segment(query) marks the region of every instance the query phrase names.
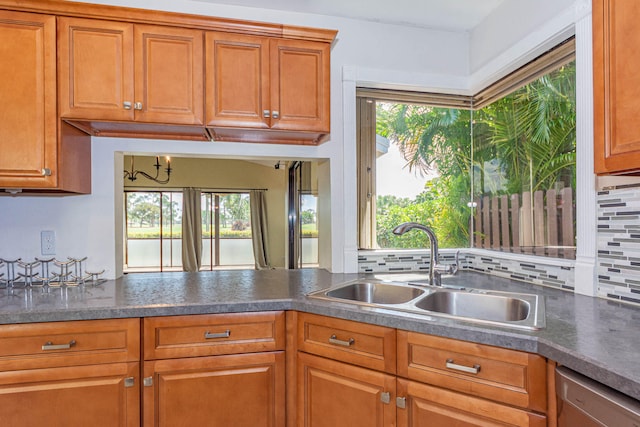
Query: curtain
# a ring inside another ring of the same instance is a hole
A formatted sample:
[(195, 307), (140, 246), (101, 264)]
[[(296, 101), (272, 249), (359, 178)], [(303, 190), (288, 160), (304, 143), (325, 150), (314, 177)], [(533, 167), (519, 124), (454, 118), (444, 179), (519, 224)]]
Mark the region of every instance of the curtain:
[(183, 188), (183, 194), (182, 227), (182, 258), (183, 270), (189, 272), (195, 272), (199, 271), (202, 260), (202, 232), (201, 209), (201, 194), (200, 189), (194, 188)]
[(376, 245), (376, 217), (375, 177), (376, 155), (376, 105), (374, 101), (366, 98), (357, 98), (358, 119), (357, 128), (358, 185), (358, 240), (360, 249), (374, 249)]
[(265, 190), (252, 190), (250, 193), (250, 199), (251, 221), (253, 250), (255, 261), (255, 268), (258, 270), (271, 268), (269, 260), (268, 249), (267, 217), (266, 213)]

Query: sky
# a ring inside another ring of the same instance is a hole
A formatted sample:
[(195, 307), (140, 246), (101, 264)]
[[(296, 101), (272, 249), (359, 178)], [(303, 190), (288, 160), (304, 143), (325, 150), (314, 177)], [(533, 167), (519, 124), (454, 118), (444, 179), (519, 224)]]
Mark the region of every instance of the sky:
[(390, 143), (388, 152), (377, 159), (376, 168), (376, 191), (377, 195), (394, 195), (398, 197), (406, 197), (412, 199), (423, 191), (425, 183), (433, 176), (422, 176), (414, 169), (410, 172), (405, 160), (401, 154), (396, 144)]

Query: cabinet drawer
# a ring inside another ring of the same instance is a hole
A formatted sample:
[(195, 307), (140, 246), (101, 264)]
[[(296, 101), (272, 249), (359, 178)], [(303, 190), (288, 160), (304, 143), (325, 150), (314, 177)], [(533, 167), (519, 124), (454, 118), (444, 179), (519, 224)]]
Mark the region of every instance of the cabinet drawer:
[(542, 412), (546, 411), (546, 360), (540, 356), (518, 351), (404, 331), (398, 331), (398, 375), (426, 383), (509, 404)]
[(140, 319), (128, 319), (98, 320), (5, 325), (0, 326), (0, 371), (103, 363), (139, 361), (140, 351)]
[(396, 369), (396, 329), (304, 313), (300, 313), (298, 317), (298, 349), (302, 351), (389, 373), (395, 373)]
[(397, 393), (402, 403), (397, 412), (398, 426), (416, 425), (416, 420), (428, 420), (429, 425), (438, 426), (471, 426), (494, 427), (547, 427), (547, 418), (543, 415), (486, 400), (399, 378), (398, 382)]
[(285, 320), (284, 312), (272, 312), (243, 313), (155, 317), (144, 319), (144, 360), (215, 355), (283, 350), (285, 346)]

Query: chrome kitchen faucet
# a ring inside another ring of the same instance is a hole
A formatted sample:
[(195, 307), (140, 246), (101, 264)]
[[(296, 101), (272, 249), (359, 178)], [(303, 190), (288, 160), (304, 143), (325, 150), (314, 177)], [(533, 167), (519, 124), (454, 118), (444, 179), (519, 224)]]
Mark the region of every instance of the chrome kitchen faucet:
[(438, 254), (438, 243), (436, 235), (432, 229), (424, 225), (413, 222), (406, 222), (397, 226), (393, 229), (393, 233), (400, 236), (413, 229), (418, 229), (424, 231), (428, 236), (430, 243), (430, 253), (429, 276), (429, 284), (433, 286), (441, 286), (441, 274), (455, 274), (458, 270), (458, 253), (456, 253), (456, 261), (455, 265), (450, 265), (438, 264), (439, 257)]

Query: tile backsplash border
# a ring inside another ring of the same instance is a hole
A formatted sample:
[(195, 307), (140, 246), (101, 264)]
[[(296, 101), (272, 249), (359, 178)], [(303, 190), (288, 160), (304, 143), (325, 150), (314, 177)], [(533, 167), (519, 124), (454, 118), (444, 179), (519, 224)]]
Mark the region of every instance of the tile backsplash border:
[[(461, 268), (510, 279), (518, 280), (536, 285), (547, 286), (574, 292), (574, 261), (560, 260), (529, 256), (520, 256), (492, 251), (465, 248), (460, 250), (459, 259)], [(429, 268), (429, 250), (360, 250), (358, 256), (358, 267), (360, 273), (388, 273), (411, 272), (427, 272)], [(456, 250), (443, 249), (439, 251), (440, 263), (445, 264), (454, 263)]]
[(597, 248), (598, 252), (597, 265), (598, 284), (597, 295), (601, 297), (640, 304), (640, 184), (615, 186), (598, 192), (596, 200), (597, 206)]
[[(597, 289), (596, 296), (603, 298), (640, 305), (640, 183), (608, 187), (598, 192), (596, 197), (597, 209)], [(465, 248), (460, 251), (460, 268), (526, 282), (536, 285), (548, 286), (569, 291), (575, 291), (575, 262), (572, 261)], [(358, 269), (360, 273), (381, 272), (390, 272), (429, 271), (429, 250), (361, 250), (358, 256)], [(455, 250), (441, 249), (440, 254), (440, 263), (452, 263), (455, 256)]]

